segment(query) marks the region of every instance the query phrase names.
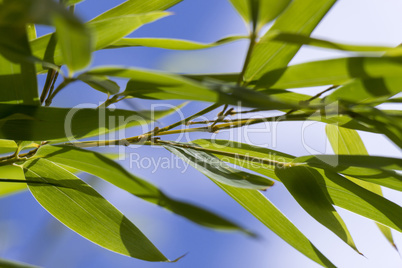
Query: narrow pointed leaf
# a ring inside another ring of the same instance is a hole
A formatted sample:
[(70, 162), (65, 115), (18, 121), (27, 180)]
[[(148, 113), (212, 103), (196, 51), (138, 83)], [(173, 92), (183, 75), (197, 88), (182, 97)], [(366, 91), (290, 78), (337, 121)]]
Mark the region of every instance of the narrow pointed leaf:
[(312, 260), (325, 267), (335, 267), (302, 233), (292, 222), (261, 193), (257, 190), (245, 189), (230, 186), (226, 184), (223, 184), (211, 178), (210, 179), (214, 182), (235, 200), (272, 231), (297, 250)]
[[(140, 125), (165, 116), (176, 110), (172, 109), (156, 111), (152, 112), (148, 111), (141, 111), (137, 112), (117, 109), (113, 110), (107, 109), (74, 108), (70, 109), (66, 108), (58, 108), (35, 106), (0, 104), (0, 121), (3, 117), (5, 121), (0, 124), (0, 138), (8, 139), (29, 140), (64, 140), (73, 138), (78, 139), (97, 136), (112, 132), (117, 130)], [(11, 117), (14, 115), (19, 115), (16, 117)]]
[(302, 208), (320, 223), (330, 230), (351, 247), (360, 254), (343, 220), (335, 209), (331, 203), (330, 198), (323, 190), (320, 186), (318, 182), (321, 179), (321, 175), (316, 170), (306, 167), (291, 167), (287, 168), (276, 168), (275, 172), (278, 177)]
[(282, 32), (278, 31), (279, 32), (270, 32), (270, 40), (280, 42), (302, 45), (306, 45), (324, 48), (347, 51), (358, 52), (385, 52), (392, 53), (392, 56), (402, 52), (402, 48), (398, 47), (374, 46), (359, 45), (343, 44), (331, 41), (309, 37), (308, 35), (302, 35), (304, 34)]
[[(25, 180), (24, 172), (20, 166), (8, 165), (4, 166), (0, 166), (0, 178), (3, 179), (20, 180)], [(22, 183), (2, 182), (0, 180), (0, 197), (6, 196), (12, 194), (17, 193), (26, 189), (27, 188), (26, 184)]]
[(292, 0), (229, 0), (232, 4), (247, 23), (252, 23), (259, 28), (263, 26), (269, 22), (275, 19), (289, 4)]
[(30, 104), (35, 105), (39, 104), (37, 85), (36, 73), (34, 64), (29, 62), (24, 61), (24, 57), (30, 57), (31, 55), (30, 48), (28, 42), (27, 34), (25, 25), (20, 26), (0, 26), (0, 48), (0, 103)]
[[(120, 16), (114, 17), (109, 17), (102, 20), (94, 20), (87, 23), (84, 25), (92, 32), (93, 46), (95, 50), (103, 49), (104, 48), (119, 40), (145, 24), (149, 23), (169, 15), (167, 12), (152, 12), (141, 14)], [(59, 65), (64, 64), (61, 47), (57, 44), (55, 34), (49, 34), (31, 41), (31, 47), (33, 55), (42, 60)], [(37, 71), (42, 73), (43, 67), (41, 66), (37, 66)]]
[(265, 189), (273, 185), (272, 181), (266, 178), (245, 172), (232, 168), (214, 156), (208, 153), (202, 151), (198, 151), (190, 148), (183, 148), (179, 146), (175, 146), (172, 142), (172, 144), (164, 144), (163, 146), (172, 153), (179, 156), (189, 164), (205, 175), (221, 183), (235, 187), (253, 189)]
[(289, 6), (278, 18), (274, 24), (266, 34), (259, 40), (254, 49), (247, 69), (243, 80), (248, 81), (256, 80), (268, 72), (275, 69), (286, 67), (291, 60), (296, 54), (300, 47), (299, 45), (289, 44), (281, 44), (269, 41), (269, 35), (275, 31), (283, 31), (295, 33), (301, 33), (309, 36), (311, 33), (334, 4), (337, 0), (294, 0)]
[(26, 264), (19, 262), (9, 261), (11, 260), (0, 259), (0, 267), (5, 268), (39, 268), (38, 266), (34, 266), (32, 265)]
[(45, 158), (53, 162), (92, 174), (107, 181), (116, 186), (142, 199), (165, 208), (196, 223), (213, 229), (224, 230), (241, 231), (251, 235), (250, 232), (216, 214), (197, 206), (171, 198), (152, 184), (128, 172), (118, 164), (112, 160), (96, 152), (84, 150), (70, 146), (42, 146), (34, 157), (41, 158)]
[[(367, 151), (362, 140), (357, 132), (357, 131), (331, 125), (326, 125), (326, 133), (328, 138), (335, 153), (336, 154), (345, 154), (368, 155)], [(352, 177), (347, 177), (360, 186), (381, 196), (383, 196), (381, 186), (377, 185), (367, 182), (355, 179)], [(377, 225), (380, 230), (393, 247), (397, 249), (394, 241), (392, 235), (390, 228), (378, 223)]]
[[(351, 211), (362, 216), (375, 221), (399, 231), (402, 232), (402, 208), (396, 204), (362, 187), (332, 171), (330, 167), (326, 170), (316, 169), (321, 174), (319, 184), (324, 192), (328, 192), (331, 202), (335, 205)], [(219, 142), (206, 140), (197, 140), (198, 144), (206, 148), (210, 148), (214, 149), (214, 144), (216, 144), (216, 150), (226, 152), (235, 152), (239, 149), (241, 154), (247, 154), (251, 157), (265, 158), (273, 163), (269, 165), (261, 165), (261, 162), (253, 162), (238, 158), (231, 158), (226, 155), (213, 154), (221, 159), (255, 171), (275, 179), (280, 180), (276, 175), (272, 176), (276, 167), (283, 168), (283, 164), (279, 164), (274, 161), (287, 162), (291, 159), (296, 157), (280, 153), (269, 149), (252, 146), (246, 144), (224, 141)], [(390, 158), (389, 164), (393, 162)]]
[(88, 66), (91, 60), (92, 44), (91, 35), (89, 31), (86, 26), (78, 22), (76, 23), (72, 23), (65, 19), (61, 16), (55, 16), (54, 21), (54, 25), (55, 25), (58, 43), (60, 47), (62, 57), (62, 61), (68, 66), (70, 72), (80, 70)]
[(57, 219), (71, 229), (89, 240), (112, 251), (125, 255), (144, 260), (151, 261), (169, 261), (149, 240), (143, 233), (122, 214), (105, 199), (92, 188), (71, 173), (47, 160), (41, 159), (37, 159), (24, 164), (26, 178), (29, 180), (55, 184), (53, 185), (44, 185), (32, 183), (28, 183), (28, 187), (35, 198), (45, 209)]
[(126, 47), (138, 47), (136, 46), (150, 47), (166, 49), (179, 50), (195, 50), (211, 48), (222, 45), (234, 42), (243, 39), (248, 38), (244, 36), (231, 36), (219, 40), (215, 42), (211, 43), (202, 43), (186, 40), (177, 39), (159, 38), (124, 38), (105, 48), (112, 49)]
[(263, 107), (269, 109), (289, 109), (294, 108), (300, 104), (297, 102), (288, 102), (274, 96), (270, 96), (248, 89), (209, 81), (202, 83), (173, 74), (148, 70), (132, 68), (112, 67), (101, 67), (90, 70), (85, 74), (96, 75), (103, 75), (130, 79), (126, 86), (126, 90), (118, 95), (122, 96), (133, 97), (148, 99), (180, 99), (202, 101), (225, 104), (237, 105), (240, 101), (243, 106), (259, 108)]
[(106, 76), (100, 76), (84, 74), (81, 74), (76, 78), (87, 84), (93, 88), (104, 93), (109, 94), (117, 94), (120, 90), (120, 89), (119, 85), (115, 82), (111, 80)]
[(396, 79), (402, 70), (402, 61), (401, 57), (351, 57), (347, 58), (341, 58), (316, 61), (298, 64), (287, 67), (280, 67), (268, 72), (256, 82), (257, 86), (265, 88), (269, 87), (276, 88), (292, 88), (307, 87), (327, 85), (341, 85), (346, 83), (355, 78), (370, 79), (387, 77)]

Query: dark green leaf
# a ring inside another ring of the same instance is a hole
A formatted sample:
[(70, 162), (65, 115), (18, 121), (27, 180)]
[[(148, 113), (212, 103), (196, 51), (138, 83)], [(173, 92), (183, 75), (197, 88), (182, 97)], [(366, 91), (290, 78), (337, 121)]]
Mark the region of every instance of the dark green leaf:
[(106, 76), (100, 76), (85, 74), (81, 74), (76, 78), (84, 82), (93, 88), (104, 93), (109, 94), (116, 94), (118, 93), (120, 89), (119, 85), (115, 82), (111, 80)]
[(37, 105), (39, 100), (37, 86), (36, 73), (34, 63), (26, 62), (24, 59), (31, 56), (31, 54), (28, 42), (25, 24), (21, 26), (0, 26), (0, 103), (19, 103)]
[(148, 239), (144, 234), (105, 199), (87, 184), (69, 172), (47, 160), (41, 159), (37, 159), (24, 164), (26, 180), (49, 183), (45, 185), (36, 183), (28, 183), (28, 187), (35, 198), (47, 211), (65, 225), (89, 240), (112, 251), (125, 255), (148, 261), (169, 261)]
[[(0, 104), (0, 120), (4, 119), (4, 122), (0, 126), (0, 138), (7, 139), (30, 140), (53, 140), (70, 138), (81, 139), (85, 137), (90, 137), (102, 135), (117, 130), (140, 125), (159, 118), (171, 113), (175, 109), (156, 111), (152, 112), (148, 111), (141, 111), (137, 112), (117, 109), (113, 110), (107, 109), (74, 108), (70, 109), (66, 108), (58, 108), (35, 106)], [(19, 115), (15, 119), (13, 115)]]
[(315, 170), (307, 167), (291, 167), (287, 168), (275, 168), (275, 173), (295, 199), (301, 206), (307, 212), (315, 219), (335, 234), (360, 254), (344, 222), (331, 203), (329, 193), (324, 192), (318, 181), (322, 180), (321, 174)]
[(11, 261), (3, 259), (0, 259), (0, 267), (5, 268), (39, 268), (38, 266), (34, 266), (18, 262)]

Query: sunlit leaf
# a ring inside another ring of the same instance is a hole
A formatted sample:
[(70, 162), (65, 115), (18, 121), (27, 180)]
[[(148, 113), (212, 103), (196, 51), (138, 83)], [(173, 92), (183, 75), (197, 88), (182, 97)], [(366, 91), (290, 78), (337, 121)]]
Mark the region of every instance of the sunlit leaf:
[(158, 38), (124, 38), (105, 48), (111, 48), (134, 47), (138, 46), (159, 48), (177, 50), (194, 50), (211, 48), (229, 43), (243, 39), (248, 37), (240, 36), (231, 36), (219, 40), (215, 42), (211, 43), (202, 43), (191, 41), (178, 39)]
[(28, 187), (35, 198), (47, 211), (65, 225), (89, 240), (101, 246), (124, 255), (150, 261), (169, 261), (148, 239), (144, 234), (105, 199), (87, 184), (69, 172), (47, 160), (41, 159), (37, 159), (24, 164), (25, 174), (27, 180), (49, 183), (48, 185), (44, 185), (35, 183), (28, 183)]
[[(98, 50), (108, 46), (129, 34), (143, 25), (164, 17), (170, 14), (166, 12), (158, 12), (154, 12), (134, 15), (129, 15), (110, 17), (100, 20), (94, 20), (87, 23), (84, 25), (91, 31), (94, 44), (93, 46), (95, 50)], [(31, 42), (32, 53), (38, 58), (48, 62), (60, 65), (64, 63), (60, 46), (57, 45), (55, 34), (48, 34), (36, 39)], [(43, 70), (42, 66), (37, 66), (38, 72), (44, 71)]]
[(66, 20), (60, 16), (55, 16), (54, 20), (54, 24), (56, 28), (57, 39), (61, 52), (62, 56), (62, 60), (68, 67), (70, 72), (76, 71), (85, 68), (89, 64), (91, 60), (92, 44), (91, 35), (89, 31), (86, 26), (78, 22), (72, 23)]
[[(20, 166), (8, 165), (4, 165), (6, 166), (0, 166), (0, 178), (2, 179), (21, 180), (25, 180), (24, 172)], [(0, 181), (0, 197), (6, 196), (12, 194), (17, 193), (26, 189), (26, 187), (27, 187), (25, 183), (21, 183), (5, 182)]]
[(267, 33), (259, 40), (254, 49), (247, 69), (245, 73), (244, 80), (247, 81), (257, 80), (266, 73), (275, 69), (286, 67), (291, 60), (299, 50), (300, 46), (292, 44), (280, 44), (276, 42), (271, 42), (269, 39), (270, 34), (274, 31), (282, 31), (310, 35), (315, 28), (333, 5), (335, 4), (336, 0), (294, 0), (285, 11), (281, 14)]
[(272, 69), (257, 81), (257, 87), (288, 88), (308, 87), (326, 85), (342, 85), (354, 78), (361, 78), (363, 79), (388, 77), (395, 80), (402, 70), (402, 61), (400, 57), (350, 57), (316, 61), (298, 64), (287, 67)]
[(42, 146), (34, 157), (45, 158), (51, 161), (89, 173), (101, 178), (134, 195), (147, 201), (165, 208), (198, 224), (211, 228), (222, 230), (231, 230), (242, 231), (250, 235), (250, 232), (216, 214), (195, 205), (171, 198), (152, 184), (128, 172), (118, 164), (112, 160), (96, 152), (84, 150), (70, 146)]
[[(375, 221), (399, 231), (402, 232), (402, 208), (396, 204), (370, 191), (337, 174), (328, 167), (328, 165), (324, 165), (328, 170), (316, 169), (321, 174), (319, 184), (322, 188), (324, 192), (328, 192), (331, 202), (335, 205), (351, 211), (362, 216)], [(269, 176), (274, 173), (275, 167), (283, 167), (283, 163), (289, 163), (289, 160), (297, 158), (276, 151), (264, 148), (252, 146), (246, 144), (233, 142), (224, 141), (196, 140), (195, 142), (203, 147), (214, 149), (214, 143), (217, 151), (236, 153), (237, 149), (242, 154), (251, 157), (265, 158), (270, 164), (261, 165), (261, 161), (254, 162), (248, 161), (239, 157), (228, 157), (228, 154), (220, 155), (216, 153), (214, 155), (224, 160), (260, 173), (275, 179), (280, 180), (276, 175)], [(383, 159), (381, 166), (386, 166), (394, 162), (393, 159)], [(365, 156), (356, 156), (360, 158)]]
[[(336, 154), (342, 154), (369, 155), (357, 131), (331, 125), (326, 125), (326, 133), (329, 140), (333, 149)], [(383, 196), (381, 186), (371, 183), (356, 179), (352, 177), (347, 177), (357, 184), (368, 190), (373, 192), (379, 195)], [(392, 246), (396, 248), (395, 242), (394, 242), (390, 228), (389, 228), (377, 223), (377, 225), (380, 230)]]
[(239, 13), (247, 23), (254, 23), (255, 27), (259, 28), (263, 26), (269, 22), (275, 19), (289, 4), (292, 0), (230, 0), (230, 1)]

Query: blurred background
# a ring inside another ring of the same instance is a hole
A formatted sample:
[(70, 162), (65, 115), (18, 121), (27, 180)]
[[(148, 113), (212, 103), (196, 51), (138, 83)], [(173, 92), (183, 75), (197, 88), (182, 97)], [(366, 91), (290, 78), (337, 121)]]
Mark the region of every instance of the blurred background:
[[(174, 197), (201, 205), (226, 217), (259, 234), (260, 239), (254, 239), (239, 233), (219, 232), (203, 228), (160, 208), (140, 200), (123, 191), (96, 178), (83, 175), (86, 180), (91, 182), (99, 192), (118, 208), (142, 230), (168, 258), (174, 259), (188, 252), (178, 263), (150, 263), (122, 256), (99, 247), (76, 234), (52, 218), (33, 198), (28, 191), (0, 199), (0, 257), (17, 260), (48, 268), (161, 267), (194, 267), (319, 267), (317, 265), (285, 243), (199, 172), (190, 167), (186, 170), (183, 163), (161, 148), (128, 148), (126, 152), (136, 158), (177, 161), (176, 165), (158, 169), (151, 163), (142, 165), (130, 164), (130, 158), (120, 162), (133, 173), (149, 180)], [(360, 256), (329, 231), (316, 222), (300, 208), (283, 186), (278, 183), (264, 194), (336, 265), (340, 267), (402, 267), (401, 257), (381, 234), (373, 222), (343, 210), (338, 210), (348, 226), (359, 249), (366, 257)], [(339, 0), (313, 33), (315, 37), (356, 44), (369, 44), (395, 46), (402, 41), (402, 2), (398, 0)], [(221, 72), (237, 72), (241, 70), (247, 47), (247, 41), (239, 41), (234, 43), (203, 51), (174, 51), (150, 48), (128, 48), (95, 52), (92, 66), (109, 65), (124, 65), (184, 73)], [(203, 42), (212, 42), (228, 35), (247, 34), (246, 26), (227, 0), (185, 0), (171, 9), (173, 15), (143, 27), (132, 34), (133, 37), (160, 37), (179, 38)], [(280, 123), (275, 128), (270, 124), (253, 126), (255, 131), (243, 132), (239, 130), (219, 132), (215, 138), (228, 139), (263, 146), (297, 156), (309, 154), (313, 150), (324, 153), (331, 151), (325, 136), (324, 124), (316, 123), (305, 126), (300, 123)], [(105, 101), (107, 96), (77, 82), (63, 91), (54, 99), (53, 106), (70, 107), (84, 103), (89, 106)], [(384, 137), (374, 134), (360, 133), (370, 154), (400, 157), (402, 152)], [(76, 13), (85, 21), (124, 1), (120, 0), (87, 0), (76, 6)], [(345, 52), (303, 47), (291, 64), (314, 60), (351, 55)], [(151, 104), (166, 103), (177, 105), (183, 101), (142, 101), (133, 99), (118, 103), (117, 107), (127, 109), (149, 109)], [(207, 103), (191, 103), (181, 110), (187, 116), (207, 106)], [(402, 200), (401, 194), (385, 188), (385, 196), (401, 206)], [(180, 119), (180, 114), (174, 114), (158, 122), (158, 126), (165, 126)], [(310, 88), (296, 91), (313, 95), (323, 88)], [(396, 243), (402, 250), (402, 234), (393, 232)], [(210, 138), (210, 134), (196, 134), (190, 134), (189, 139)], [(37, 29), (40, 36), (53, 29), (42, 27)], [(132, 129), (128, 135), (139, 135), (141, 129)], [(45, 76), (39, 78), (39, 88), (43, 87)], [(214, 111), (207, 116), (212, 119), (218, 111)], [(124, 90), (124, 80), (119, 82)], [(302, 129), (306, 136), (302, 140)], [(169, 136), (164, 139), (177, 139)], [(119, 152), (115, 149), (108, 152)]]

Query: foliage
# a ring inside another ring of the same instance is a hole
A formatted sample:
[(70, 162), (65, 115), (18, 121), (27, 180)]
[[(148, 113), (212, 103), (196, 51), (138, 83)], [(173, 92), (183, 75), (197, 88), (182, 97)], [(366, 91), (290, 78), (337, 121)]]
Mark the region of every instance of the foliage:
[[(208, 228), (239, 231), (252, 236), (252, 232), (206, 209), (170, 197), (149, 182), (132, 174), (103, 154), (89, 149), (100, 146), (140, 144), (146, 146), (161, 146), (189, 163), (210, 179), (272, 231), (311, 260), (325, 267), (335, 267), (282, 212), (275, 207), (261, 191), (271, 187), (277, 181), (282, 183), (304, 210), (360, 254), (347, 227), (334, 206), (341, 207), (374, 221), (391, 244), (393, 240), (390, 228), (402, 232), (402, 208), (382, 196), (381, 186), (402, 191), (402, 159), (369, 156), (357, 130), (385, 135), (402, 149), (402, 113), (398, 110), (384, 110), (377, 105), (391, 102), (400, 104), (401, 98), (392, 98), (400, 92), (402, 61), (400, 48), (348, 45), (309, 37), (311, 33), (337, 0), (230, 0), (249, 28), (249, 35), (227, 37), (209, 44), (166, 38), (129, 38), (125, 37), (141, 26), (171, 15), (166, 10), (181, 0), (129, 0), (84, 23), (74, 15), (75, 4), (82, 1), (22, 0), (0, 0), (0, 151), (4, 156), (0, 158), (0, 195), (4, 196), (28, 189), (39, 203), (58, 220), (87, 239), (107, 249), (142, 260), (170, 262), (140, 230), (89, 185), (78, 177), (79, 172), (90, 173), (142, 199)], [(237, 74), (174, 74), (128, 67), (112, 66), (88, 68), (93, 54), (96, 50), (143, 46), (183, 50), (204, 49), (240, 40), (249, 38), (249, 46), (243, 69)], [(163, 135), (191, 132), (213, 132), (271, 121), (315, 121), (327, 123), (326, 133), (335, 155), (313, 155), (297, 157), (265, 148), (231, 141), (203, 139), (185, 143), (163, 139)], [(161, 100), (173, 99), (208, 102), (211, 106), (174, 124), (132, 137), (115, 140), (101, 140), (101, 136), (118, 130), (149, 123), (170, 114), (172, 109), (157, 112), (111, 109), (107, 107), (126, 98)], [(107, 96), (107, 100), (97, 108), (76, 109), (49, 107), (58, 93), (72, 83), (86, 83)], [(350, 57), (288, 65), (303, 44), (354, 52), (374, 52)], [(280, 116), (246, 119), (226, 119), (241, 112), (235, 110), (239, 101), (251, 111), (281, 111)], [(288, 89), (328, 85), (326, 90), (314, 96), (292, 92)], [(36, 37), (35, 25), (53, 25), (55, 33)], [(192, 121), (222, 106), (217, 118), (209, 121)], [(39, 96), (37, 75), (47, 73), (46, 85)], [(122, 92), (113, 78), (128, 80), (126, 88)], [(0, 260), (2, 267), (29, 267)], [(264, 35), (261, 29), (275, 19), (273, 25)], [(252, 171), (242, 171), (225, 163), (240, 165)], [(206, 126), (175, 129), (189, 124), (202, 124)], [(103, 125), (99, 116), (102, 112), (106, 119)], [(68, 73), (63, 73), (61, 66), (67, 67)], [(111, 122), (120, 122), (110, 128)], [(59, 76), (63, 80), (56, 85)]]

